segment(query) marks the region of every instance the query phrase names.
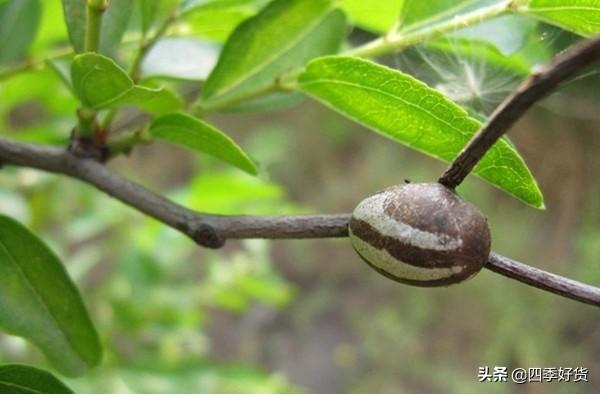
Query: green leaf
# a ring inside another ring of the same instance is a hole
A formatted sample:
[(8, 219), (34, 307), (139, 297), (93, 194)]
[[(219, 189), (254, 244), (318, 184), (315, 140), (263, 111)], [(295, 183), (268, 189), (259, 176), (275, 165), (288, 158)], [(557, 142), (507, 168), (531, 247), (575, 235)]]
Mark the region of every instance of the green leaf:
[(136, 0), (139, 10), (141, 26), (141, 29), (144, 36), (147, 34), (156, 22), (163, 18), (169, 17), (174, 10), (179, 6), (180, 0)]
[(110, 5), (102, 18), (102, 26), (99, 51), (104, 54), (109, 54), (119, 45), (128, 25), (130, 17), (133, 11), (133, 0), (111, 0)]
[[(102, 18), (102, 23), (100, 43), (100, 52), (108, 54), (120, 43), (121, 39), (127, 28), (128, 22), (133, 9), (133, 0), (112, 0), (108, 8)], [(87, 17), (86, 0), (62, 0), (65, 20), (68, 30), (70, 42), (77, 53), (84, 52)]]
[(158, 7), (160, 4), (160, 0), (138, 0), (141, 12), (141, 21), (142, 31), (144, 35), (148, 32), (153, 23), (157, 13)]
[(408, 0), (379, 0), (376, 2), (370, 2), (363, 0), (341, 0), (341, 8), (346, 12), (354, 24), (373, 32), (378, 33), (385, 33), (397, 23), (404, 8), (405, 1), (411, 2)]
[(191, 149), (208, 154), (237, 167), (253, 175), (257, 174), (257, 167), (244, 151), (229, 137), (219, 130), (208, 124), (194, 117), (181, 113), (176, 113), (163, 116), (153, 121), (150, 127), (150, 132), (152, 136)]
[[(306, 70), (299, 78), (299, 89), (355, 121), (389, 138), (437, 158), (448, 161), (452, 160), (481, 126), (480, 122), (468, 116), (467, 112), (437, 91), (408, 75), (372, 62), (355, 58), (331, 56), (318, 59), (310, 63)], [(523, 160), (507, 140), (502, 139), (487, 153), (475, 169), (475, 173), (508, 193), (537, 208), (543, 208), (543, 198), (535, 181)]]
[(41, 18), (41, 5), (39, 0), (11, 0), (0, 4), (0, 64), (10, 63), (21, 58), (26, 55), (30, 45), (33, 41), (36, 35)]
[(485, 5), (485, 0), (438, 0), (416, 1), (408, 0), (404, 2), (404, 6), (400, 16), (402, 29), (411, 29), (418, 26), (421, 27), (445, 19), (449, 19), (474, 7)]
[(181, 106), (180, 100), (172, 93), (164, 89), (152, 89), (147, 87), (136, 85), (126, 72), (122, 69), (111, 59), (97, 54), (88, 53), (75, 56), (71, 66), (71, 78), (74, 89), (78, 97), (84, 105), (97, 110), (108, 108), (115, 108), (130, 105), (145, 111), (158, 114), (175, 111)]
[(182, 5), (181, 10), (183, 15), (199, 12), (230, 10), (233, 9), (244, 10), (247, 12), (256, 12), (271, 0), (188, 0)]
[(76, 287), (71, 280), (62, 264), (52, 251), (36, 236), (23, 226), (9, 217), (0, 215), (0, 326), (8, 333), (26, 338), (40, 348), (56, 369), (69, 376), (78, 376), (84, 373), (88, 368), (96, 366), (101, 360), (102, 351), (99, 339)]
[(596, 0), (531, 0), (524, 6), (517, 9), (525, 13), (533, 16), (543, 21), (583, 36), (591, 36), (600, 33), (600, 1)]
[(55, 59), (49, 59), (45, 62), (48, 67), (53, 70), (63, 83), (67, 87), (73, 92), (73, 87), (71, 81), (70, 69), (72, 61), (72, 59), (57, 58)]
[(75, 51), (79, 53), (84, 51), (86, 26), (87, 17), (86, 12), (86, 0), (62, 0), (64, 16), (68, 31), (70, 41)]
[(244, 96), (251, 92), (259, 91), (273, 85), (276, 79), (283, 73), (300, 67), (312, 58), (337, 51), (346, 31), (346, 22), (344, 14), (333, 7), (330, 0), (275, 0), (254, 17), (242, 23), (230, 37), (224, 48), (217, 65), (203, 87), (202, 97), (208, 105), (221, 101)]
[(198, 0), (186, 2), (182, 8), (182, 14), (183, 18), (194, 35), (212, 40), (221, 43), (225, 41), (236, 27), (244, 20), (256, 14), (270, 0)]
[(34, 393), (71, 394), (75, 393), (67, 387), (59, 380), (49, 372), (36, 368), (30, 366), (14, 364), (0, 366), (0, 391), (4, 394), (30, 394)]

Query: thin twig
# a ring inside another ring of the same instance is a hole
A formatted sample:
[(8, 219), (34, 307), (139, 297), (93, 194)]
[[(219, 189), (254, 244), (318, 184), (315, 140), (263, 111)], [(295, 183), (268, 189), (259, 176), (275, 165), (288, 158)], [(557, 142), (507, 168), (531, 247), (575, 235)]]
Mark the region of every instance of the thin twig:
[(492, 253), (485, 267), (490, 270), (499, 274), (537, 288), (578, 301), (592, 305), (600, 306), (600, 288), (588, 285), (526, 265), (497, 254)]
[(528, 109), (551, 92), (561, 83), (571, 78), (584, 68), (589, 65), (600, 57), (600, 36), (599, 36), (574, 46), (557, 56), (548, 64), (537, 70), (511, 95), (496, 109), (487, 122), (473, 137), (467, 145), (454, 160), (438, 181), (449, 188), (456, 188), (472, 170), (485, 154), (513, 125)]
[(130, 75), (135, 82), (138, 82), (142, 62), (149, 52), (165, 34), (169, 28), (178, 18), (178, 14), (174, 11), (168, 15), (155, 32), (150, 38), (142, 40), (137, 53), (130, 67), (129, 72)]
[[(32, 168), (76, 178), (95, 187), (135, 209), (150, 216), (187, 235), (203, 247), (216, 248), (223, 246), (227, 239), (263, 238), (268, 239), (294, 239), (347, 237), (350, 214), (290, 216), (225, 216), (196, 212), (175, 203), (115, 173), (97, 161), (78, 157), (62, 149), (42, 146), (11, 141), (0, 137), (0, 163)], [(536, 269), (492, 253), (485, 268), (535, 287), (582, 302), (594, 305), (600, 305), (600, 289)]]

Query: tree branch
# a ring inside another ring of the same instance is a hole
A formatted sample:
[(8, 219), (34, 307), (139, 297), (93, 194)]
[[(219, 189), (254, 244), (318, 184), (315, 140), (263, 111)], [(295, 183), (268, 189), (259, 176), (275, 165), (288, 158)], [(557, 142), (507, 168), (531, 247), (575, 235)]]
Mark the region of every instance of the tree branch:
[(339, 215), (271, 216), (223, 216), (196, 212), (175, 203), (151, 191), (116, 174), (95, 160), (79, 157), (63, 149), (16, 142), (0, 137), (0, 161), (7, 163), (70, 176), (95, 186), (100, 190), (137, 210), (142, 212), (186, 234), (201, 246), (216, 248), (222, 247), (226, 239), (253, 238), (287, 239), (292, 238), (319, 238), (344, 237), (348, 235), (347, 224), (350, 216), (345, 214)]
[(490, 270), (504, 276), (534, 287), (568, 298), (595, 306), (600, 306), (600, 288), (588, 285), (523, 264), (492, 252), (485, 267)]
[[(211, 248), (222, 247), (227, 239), (259, 238), (276, 239), (295, 239), (347, 237), (350, 214), (291, 216), (225, 216), (196, 212), (175, 203), (113, 172), (100, 163), (92, 159), (78, 157), (63, 149), (16, 142), (5, 139), (0, 137), (0, 162), (69, 176), (95, 186), (100, 190), (137, 210), (146, 214), (187, 235), (200, 245)], [(600, 289), (533, 268), (492, 253), (486, 266), (490, 270), (532, 286), (585, 303), (600, 306)]]
[(496, 109), (487, 122), (473, 137), (440, 178), (438, 182), (452, 189), (456, 188), (472, 170), (485, 154), (513, 125), (531, 106), (551, 92), (561, 83), (571, 78), (585, 67), (589, 65), (600, 57), (600, 35), (572, 47), (555, 57), (553, 61), (537, 70), (511, 95)]
[[(114, 173), (96, 160), (79, 157), (63, 149), (20, 143), (0, 138), (0, 162), (66, 175), (95, 186), (101, 191), (187, 235), (200, 245), (211, 248), (219, 248), (229, 239), (256, 238), (285, 239), (348, 237), (348, 225), (351, 214), (291, 216), (224, 216), (192, 211)], [(488, 122), (474, 137), (439, 180), (444, 185), (453, 188), (459, 185), (486, 152), (532, 105), (600, 56), (600, 36), (578, 45), (558, 56), (548, 65), (537, 72), (530, 78), (494, 112)], [(518, 281), (562, 296), (600, 307), (600, 289), (525, 265), (496, 254), (492, 253), (486, 265), (487, 269)]]

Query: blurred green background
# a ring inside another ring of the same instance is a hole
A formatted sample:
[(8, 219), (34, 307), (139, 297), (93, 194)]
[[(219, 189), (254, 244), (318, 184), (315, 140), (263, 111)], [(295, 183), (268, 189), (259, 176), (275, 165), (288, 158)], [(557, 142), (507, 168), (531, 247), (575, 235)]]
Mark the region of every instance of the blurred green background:
[[(81, 290), (107, 349), (103, 365), (86, 378), (67, 381), (78, 393), (482, 393), (600, 393), (600, 327), (597, 309), (537, 290), (486, 271), (464, 284), (442, 289), (420, 289), (397, 284), (375, 273), (355, 255), (347, 240), (307, 241), (230, 241), (222, 251), (202, 250), (178, 233), (73, 180), (24, 169), (5, 167), (0, 173), (0, 212), (13, 216), (44, 237), (63, 260)], [(211, 160), (166, 145), (143, 146), (109, 164), (111, 168), (196, 210), (235, 214), (273, 214), (350, 211), (364, 197), (391, 184), (435, 180), (445, 165), (373, 134), (308, 101), (296, 107), (272, 113), (240, 113), (216, 115), (212, 120), (236, 139), (262, 165), (263, 175), (256, 179)], [(536, 211), (471, 176), (459, 191), (488, 215), (493, 234), (493, 250), (543, 269), (600, 286), (600, 184), (600, 122), (596, 76), (575, 81), (542, 103), (515, 126), (509, 135), (530, 166), (545, 194), (547, 211)], [(49, 69), (25, 74), (0, 84), (0, 134), (23, 140), (66, 143), (76, 102)], [(587, 367), (590, 382), (519, 385), (508, 383), (477, 383), (479, 366), (534, 367)], [(408, 71), (421, 61), (438, 65), (421, 77), (439, 88), (462, 76), (470, 59), (436, 58), (422, 50), (388, 59), (388, 63)], [(516, 82), (472, 62), (470, 67), (484, 87), (491, 87), (473, 111), (487, 112)], [(20, 339), (0, 334), (0, 362), (46, 363), (39, 353)], [(60, 27), (45, 26), (36, 46), (45, 48), (44, 40), (61, 36)], [(551, 44), (571, 40), (550, 30)], [(124, 126), (137, 114), (126, 114), (121, 121)], [(357, 41), (366, 33), (355, 32)], [(184, 91), (189, 85), (176, 83)]]

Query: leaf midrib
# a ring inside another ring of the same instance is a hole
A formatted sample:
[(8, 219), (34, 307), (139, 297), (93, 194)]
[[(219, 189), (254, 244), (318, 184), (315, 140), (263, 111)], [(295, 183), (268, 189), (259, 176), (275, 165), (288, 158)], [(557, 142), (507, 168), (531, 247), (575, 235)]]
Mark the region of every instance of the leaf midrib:
[(3, 381), (5, 380), (0, 380), (0, 385), (1, 385), (18, 388), (19, 389), (33, 393), (45, 394), (44, 393), (43, 391), (38, 391), (37, 389), (33, 389), (28, 387), (22, 386), (20, 384), (16, 384), (11, 382)]
[[(428, 115), (456, 131), (461, 135), (468, 136), (468, 134), (447, 121), (440, 118), (436, 115), (422, 107), (407, 100), (401, 97), (373, 87), (358, 84), (346, 81), (324, 78), (320, 78), (309, 82), (302, 82), (299, 84), (307, 86), (312, 84), (327, 83), (344, 85), (359, 89), (375, 92), (399, 101), (411, 107), (416, 109), (425, 114)], [(465, 116), (465, 119), (472, 121), (473, 120)]]
[(600, 8), (596, 7), (582, 6), (578, 6), (574, 5), (572, 6), (556, 6), (534, 7), (528, 7), (527, 10), (535, 12), (554, 12), (567, 10), (568, 11), (581, 11), (600, 12)]
[[(131, 86), (119, 94), (92, 106), (95, 108), (101, 108), (111, 104), (123, 97), (135, 87), (135, 85), (132, 81), (130, 85)], [(85, 92), (85, 87), (87, 84), (88, 77), (89, 79), (93, 73), (102, 73), (111, 72), (105, 70), (101, 68), (97, 68), (94, 65), (82, 78), (82, 84), (83, 92)], [(87, 98), (86, 99), (87, 102)]]
[[(93, 105), (93, 107), (97, 109), (109, 107), (125, 97), (129, 94), (136, 89), (142, 90), (151, 93), (160, 94), (165, 90), (162, 88), (150, 88), (143, 86), (135, 85), (132, 81), (130, 87), (120, 93), (109, 98), (99, 103)], [(83, 75), (81, 79), (82, 88), (84, 88), (82, 92), (86, 92), (84, 87), (87, 83), (87, 80), (90, 78), (92, 73), (99, 72), (108, 72), (105, 70), (93, 68)], [(86, 97), (83, 98), (88, 101)]]
[(314, 29), (320, 25), (330, 14), (337, 9), (334, 7), (327, 7), (319, 18), (315, 19), (314, 23), (307, 25), (306, 29), (301, 31), (301, 33), (295, 39), (290, 41), (287, 46), (282, 47), (281, 50), (275, 53), (264, 62), (254, 67), (247, 73), (245, 73), (236, 80), (216, 91), (208, 100), (213, 100), (230, 92), (244, 82), (259, 73), (287, 53), (308, 36), (312, 33)]

